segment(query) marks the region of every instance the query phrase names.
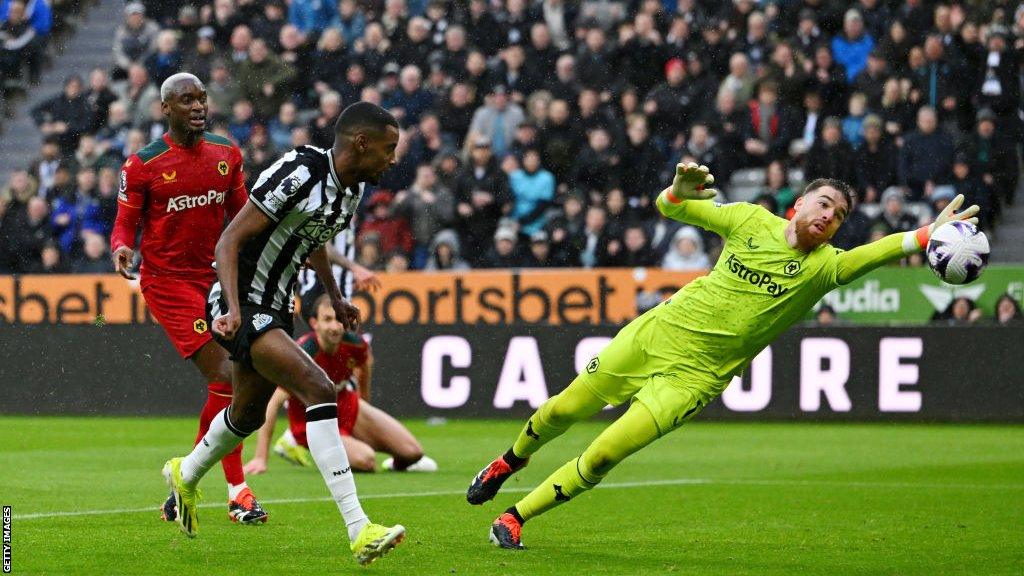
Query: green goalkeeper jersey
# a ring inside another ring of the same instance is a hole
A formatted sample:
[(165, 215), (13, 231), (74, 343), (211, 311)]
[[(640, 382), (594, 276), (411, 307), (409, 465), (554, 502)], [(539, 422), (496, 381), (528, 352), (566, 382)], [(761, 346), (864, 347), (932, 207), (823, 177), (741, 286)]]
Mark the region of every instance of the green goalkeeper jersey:
[(720, 204), (707, 200), (689, 200), (671, 204), (662, 193), (657, 200), (659, 210), (668, 217), (718, 233), (725, 239), (722, 254), (710, 274), (687, 284), (658, 309), (663, 325), (678, 329), (685, 341), (677, 344), (684, 361), (712, 374), (723, 383), (741, 372), (758, 353), (788, 327), (802, 318), (827, 292), (858, 277), (876, 267), (904, 256), (901, 233), (894, 234), (846, 252), (825, 243), (808, 253), (789, 246), (784, 232), (789, 222), (756, 205), (745, 203)]

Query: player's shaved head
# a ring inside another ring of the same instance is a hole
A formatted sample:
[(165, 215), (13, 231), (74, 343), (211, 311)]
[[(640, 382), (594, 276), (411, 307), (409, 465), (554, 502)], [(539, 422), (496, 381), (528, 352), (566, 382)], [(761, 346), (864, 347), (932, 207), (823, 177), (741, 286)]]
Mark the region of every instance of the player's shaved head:
[(205, 87), (201, 80), (193, 74), (184, 72), (174, 74), (166, 79), (162, 84), (160, 90), (161, 101), (167, 103), (176, 94), (181, 91), (186, 90), (194, 86), (198, 86), (201, 90), (205, 91)]
[(340, 179), (339, 183), (346, 187), (359, 182), (378, 184), (384, 172), (396, 163), (396, 150), (400, 135), (399, 122), (390, 112), (371, 102), (361, 101), (349, 106), (342, 111), (335, 125), (335, 138), (332, 154)]
[(338, 138), (350, 138), (361, 132), (372, 134), (384, 134), (389, 126), (399, 130), (398, 121), (391, 113), (379, 106), (370, 102), (361, 101), (346, 107), (339, 116), (335, 125), (335, 133)]

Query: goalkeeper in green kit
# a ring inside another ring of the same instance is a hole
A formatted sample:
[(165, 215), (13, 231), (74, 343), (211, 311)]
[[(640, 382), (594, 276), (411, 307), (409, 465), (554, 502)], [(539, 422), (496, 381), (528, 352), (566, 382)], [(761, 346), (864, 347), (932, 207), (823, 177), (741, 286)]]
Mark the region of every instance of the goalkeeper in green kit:
[(504, 481), (528, 463), (529, 457), (572, 425), (601, 411), (605, 406), (631, 402), (626, 412), (611, 424), (579, 455), (566, 463), (492, 523), (489, 540), (503, 548), (520, 549), (523, 523), (593, 488), (623, 459), (687, 422), (718, 396), (761, 350), (808, 311), (824, 294), (882, 265), (924, 249), (932, 230), (952, 219), (976, 222), (977, 205), (957, 213), (965, 198), (957, 196), (931, 225), (915, 231), (893, 234), (846, 252), (828, 245), (851, 208), (851, 187), (842, 181), (822, 178), (809, 183), (795, 205), (795, 215), (788, 221), (750, 203), (719, 204), (709, 200), (718, 193), (709, 187), (715, 182), (705, 166), (679, 164), (671, 187), (662, 191), (655, 202), (662, 215), (718, 233), (726, 240), (721, 255), (710, 274), (690, 282), (672, 297), (629, 323), (586, 367), (565, 390), (548, 400), (533, 414), (510, 448), (476, 475), (466, 494), (470, 504), (481, 504), (494, 498)]

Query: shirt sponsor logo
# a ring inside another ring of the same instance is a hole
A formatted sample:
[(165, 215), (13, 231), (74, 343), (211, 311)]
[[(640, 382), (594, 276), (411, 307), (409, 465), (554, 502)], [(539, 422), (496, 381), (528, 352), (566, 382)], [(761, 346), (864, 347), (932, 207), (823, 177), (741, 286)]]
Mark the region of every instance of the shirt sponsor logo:
[(167, 213), (173, 212), (177, 212), (194, 208), (206, 206), (212, 204), (224, 204), (225, 198), (225, 193), (214, 190), (209, 190), (206, 194), (198, 196), (184, 195), (173, 197), (168, 200)]
[(735, 255), (730, 254), (725, 263), (726, 269), (740, 279), (746, 281), (752, 285), (763, 289), (770, 295), (774, 297), (778, 297), (790, 290), (776, 282), (770, 274), (753, 270), (744, 265)]
[(316, 215), (308, 220), (299, 228), (295, 232), (296, 235), (315, 244), (320, 245), (325, 243), (335, 236), (347, 226), (347, 219), (341, 219), (336, 222), (334, 226), (328, 226), (326, 217), (322, 215)]

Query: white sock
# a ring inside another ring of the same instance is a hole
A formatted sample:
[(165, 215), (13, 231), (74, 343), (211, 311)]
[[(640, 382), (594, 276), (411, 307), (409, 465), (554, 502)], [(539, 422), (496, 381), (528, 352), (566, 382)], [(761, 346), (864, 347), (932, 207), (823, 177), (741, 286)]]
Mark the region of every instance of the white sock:
[(209, 430), (195, 446), (191, 453), (184, 458), (181, 464), (181, 470), (184, 483), (189, 486), (195, 486), (208, 471), (243, 441), (247, 434), (237, 430), (230, 423), (227, 416), (230, 405), (212, 418)]
[(339, 433), (336, 403), (314, 405), (308, 407), (306, 413), (306, 432), (309, 449), (342, 516), (347, 528), (350, 540), (354, 542), (360, 531), (369, 521), (358, 499), (352, 470)]
[(229, 501), (235, 500), (242, 491), (247, 488), (247, 482), (243, 482), (236, 485), (228, 483), (228, 489)]

